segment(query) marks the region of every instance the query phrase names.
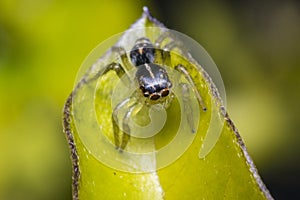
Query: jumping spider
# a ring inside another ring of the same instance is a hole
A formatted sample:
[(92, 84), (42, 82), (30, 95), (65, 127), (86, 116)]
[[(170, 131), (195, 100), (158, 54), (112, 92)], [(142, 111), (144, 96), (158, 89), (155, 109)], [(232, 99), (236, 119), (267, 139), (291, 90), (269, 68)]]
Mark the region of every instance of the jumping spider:
[[(130, 137), (131, 131), (129, 125), (129, 120), (136, 105), (141, 104), (148, 106), (156, 104), (161, 104), (164, 108), (168, 108), (174, 96), (171, 89), (173, 85), (165, 68), (170, 62), (170, 51), (174, 48), (181, 48), (175, 40), (166, 45), (162, 48), (159, 47), (163, 40), (167, 38), (167, 35), (162, 35), (153, 43), (148, 38), (144, 37), (137, 39), (128, 56), (123, 47), (113, 47), (112, 51), (117, 52), (120, 56), (124, 67), (119, 63), (113, 62), (105, 67), (102, 75), (112, 70), (115, 71), (119, 78), (126, 76), (128, 77), (126, 70), (132, 66), (136, 68), (135, 79), (139, 87), (134, 93), (134, 94), (120, 102), (113, 110), (112, 119), (115, 147), (121, 151), (125, 149)], [(189, 98), (189, 89), (186, 83), (178, 84), (181, 88), (183, 100), (187, 111), (188, 121), (192, 134), (195, 132)], [(204, 103), (187, 69), (182, 65), (178, 65), (173, 68), (184, 76), (191, 86), (203, 111), (207, 110)], [(117, 120), (117, 115), (120, 109), (124, 108), (130, 101), (133, 96), (138, 96), (135, 103), (129, 105), (128, 109), (125, 114), (122, 121), (123, 133), (121, 142), (119, 136), (119, 132), (121, 132)], [(154, 63), (156, 56), (161, 56), (165, 64), (158, 64)]]

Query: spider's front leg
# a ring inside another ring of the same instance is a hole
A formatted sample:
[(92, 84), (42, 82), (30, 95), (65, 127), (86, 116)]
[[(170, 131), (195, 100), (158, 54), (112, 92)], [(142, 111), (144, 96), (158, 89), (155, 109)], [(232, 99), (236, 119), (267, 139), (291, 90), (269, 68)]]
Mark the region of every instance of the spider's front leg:
[[(141, 108), (141, 107), (139, 103), (135, 98), (137, 90), (132, 95), (121, 102), (115, 107), (113, 112), (112, 115), (113, 131), (114, 133), (115, 147), (121, 152), (125, 149), (128, 143), (130, 138), (131, 130), (129, 125), (129, 121), (133, 114), (138, 112)], [(122, 119), (122, 131), (120, 130), (119, 125), (118, 116), (119, 112), (123, 109), (127, 109)], [(120, 138), (120, 134), (121, 132), (122, 136)], [(134, 99), (134, 101), (130, 100)]]
[[(96, 76), (92, 79), (96, 79), (100, 76), (104, 75), (110, 71), (115, 71), (116, 75), (127, 85), (130, 85), (131, 83), (129, 76), (127, 74), (125, 69), (128, 69), (127, 70), (132, 67), (128, 59), (125, 49), (121, 47), (114, 46), (111, 50), (119, 54), (122, 62), (125, 67), (125, 68), (119, 63), (114, 62), (104, 67), (104, 70), (98, 72)], [(125, 132), (123, 135), (122, 140), (120, 143), (119, 132), (120, 132), (117, 115), (118, 115), (119, 110), (121, 109), (128, 104), (131, 98), (132, 97), (128, 97), (116, 106), (113, 111), (112, 116), (113, 131), (114, 135), (114, 140), (116, 148), (119, 149), (119, 148), (124, 149), (127, 143), (128, 143), (129, 137)]]
[(119, 130), (118, 115), (119, 111), (129, 103), (130, 99), (130, 97), (127, 98), (118, 104), (114, 109), (112, 115), (112, 119), (111, 117), (113, 127), (114, 139), (116, 149), (119, 149), (120, 145), (120, 140), (119, 136), (120, 128)]
[(122, 126), (123, 128), (122, 142), (121, 143), (120, 148), (119, 150), (121, 151), (125, 149), (128, 143), (130, 138), (131, 130), (129, 126), (129, 121), (132, 115), (132, 114), (138, 103), (136, 101), (134, 104), (129, 107), (123, 118)]

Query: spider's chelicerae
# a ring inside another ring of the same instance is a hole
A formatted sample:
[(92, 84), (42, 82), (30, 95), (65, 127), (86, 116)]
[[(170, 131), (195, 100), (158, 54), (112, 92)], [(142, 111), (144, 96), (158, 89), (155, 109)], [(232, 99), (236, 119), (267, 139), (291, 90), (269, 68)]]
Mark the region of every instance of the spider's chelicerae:
[[(102, 75), (112, 70), (115, 71), (119, 78), (127, 75), (127, 80), (130, 80), (125, 69), (131, 68), (127, 65), (132, 65), (137, 69), (134, 78), (138, 86), (134, 93), (129, 97), (120, 102), (113, 110), (112, 116), (112, 120), (115, 144), (116, 148), (123, 152), (130, 138), (131, 131), (129, 125), (129, 120), (135, 108), (138, 104), (142, 104), (146, 106), (150, 106), (156, 104), (161, 104), (164, 108), (168, 108), (174, 96), (172, 90), (173, 83), (171, 81), (165, 67), (171, 61), (170, 51), (174, 48), (180, 48), (180, 46), (173, 42), (166, 45), (162, 48), (159, 47), (164, 37), (159, 37), (157, 41), (153, 44), (148, 38), (143, 37), (138, 39), (137, 39), (128, 56), (123, 48), (119, 47), (113, 47), (112, 50), (119, 52), (124, 67), (119, 63), (113, 62), (106, 67)], [(180, 83), (185, 110), (189, 125), (192, 133), (195, 133), (194, 121), (192, 117), (192, 110), (190, 103), (189, 86), (185, 83)], [(186, 79), (190, 85), (200, 105), (205, 112), (206, 109), (204, 103), (194, 83), (192, 78), (186, 68), (182, 65), (178, 65), (173, 68), (181, 73)], [(120, 131), (117, 119), (117, 115), (121, 108), (125, 108), (127, 104), (128, 108), (122, 120), (123, 135), (120, 139), (119, 135)], [(154, 63), (156, 56), (161, 56), (165, 64), (160, 64)], [(133, 97), (136, 98), (136, 102), (128, 106), (128, 104)]]

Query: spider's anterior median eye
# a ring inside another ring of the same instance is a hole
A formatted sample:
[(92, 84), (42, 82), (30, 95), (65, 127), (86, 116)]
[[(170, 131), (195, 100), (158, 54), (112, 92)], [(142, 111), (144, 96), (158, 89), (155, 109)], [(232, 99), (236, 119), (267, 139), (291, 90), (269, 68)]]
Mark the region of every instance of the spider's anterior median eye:
[(166, 97), (169, 93), (169, 89), (164, 89), (163, 91), (162, 89), (161, 95), (162, 97)]
[(152, 94), (150, 97), (151, 100), (156, 100), (160, 98), (160, 95), (159, 95), (155, 93), (156, 94)]

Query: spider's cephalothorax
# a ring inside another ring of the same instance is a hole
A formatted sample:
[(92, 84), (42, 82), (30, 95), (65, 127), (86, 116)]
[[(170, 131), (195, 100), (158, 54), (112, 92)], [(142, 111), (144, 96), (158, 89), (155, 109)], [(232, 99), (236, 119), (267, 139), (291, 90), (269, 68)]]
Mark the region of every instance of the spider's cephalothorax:
[(153, 63), (155, 58), (155, 49), (149, 39), (145, 38), (139, 38), (136, 42), (133, 48), (130, 53), (131, 62), (137, 67), (137, 71), (135, 77), (138, 83), (143, 96), (148, 98), (154, 102), (162, 97), (166, 97), (170, 93), (170, 89), (172, 85), (171, 81), (170, 81), (166, 70), (161, 66)]

